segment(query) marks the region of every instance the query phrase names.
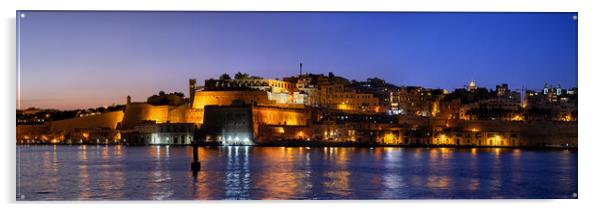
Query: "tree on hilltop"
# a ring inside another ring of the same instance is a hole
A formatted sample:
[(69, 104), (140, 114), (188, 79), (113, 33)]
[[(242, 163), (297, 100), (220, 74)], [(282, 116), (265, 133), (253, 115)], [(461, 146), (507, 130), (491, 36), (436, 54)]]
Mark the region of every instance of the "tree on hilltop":
[(231, 80), (231, 77), (226, 73), (222, 74), (219, 78), (219, 80)]

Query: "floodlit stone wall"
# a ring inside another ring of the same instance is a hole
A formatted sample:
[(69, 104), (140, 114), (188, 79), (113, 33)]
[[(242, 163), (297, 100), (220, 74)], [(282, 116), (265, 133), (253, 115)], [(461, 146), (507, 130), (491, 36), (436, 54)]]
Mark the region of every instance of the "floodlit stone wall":
[[(121, 126), (124, 128), (131, 128), (145, 121), (154, 121), (157, 123), (166, 123), (169, 119), (169, 106), (165, 105), (156, 106), (145, 103), (131, 103), (126, 106), (125, 113)], [(178, 117), (174, 112), (173, 117)]]
[(103, 114), (82, 117), (78, 117), (74, 118), (50, 122), (50, 133), (68, 132), (77, 129), (84, 129), (105, 128), (116, 129), (118, 123), (122, 121), (124, 114), (122, 111), (114, 111), (116, 112), (101, 113)]
[(273, 102), (268, 99), (267, 91), (196, 91), (194, 100), (192, 108), (197, 109), (204, 109), (205, 106), (210, 105), (222, 106), (231, 105), (234, 100), (240, 100), (246, 104), (269, 104)]
[(300, 126), (307, 125), (308, 120), (310, 117), (309, 111), (302, 109), (296, 109), (279, 107), (259, 106), (257, 107), (253, 107), (254, 122), (259, 124), (266, 125), (279, 125), (296, 126)]

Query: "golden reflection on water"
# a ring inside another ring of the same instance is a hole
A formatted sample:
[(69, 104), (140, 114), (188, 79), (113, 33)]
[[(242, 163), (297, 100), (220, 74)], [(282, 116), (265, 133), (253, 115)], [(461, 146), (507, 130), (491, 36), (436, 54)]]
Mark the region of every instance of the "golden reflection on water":
[(51, 166), (52, 173), (56, 176), (57, 176), (57, 182), (60, 175), (59, 172), (59, 162), (57, 158), (57, 145), (53, 145), (52, 161)]
[[(197, 151), (199, 160), (202, 161), (208, 161), (211, 157), (211, 150), (207, 148), (199, 147)], [(192, 149), (189, 152), (190, 156), (188, 157), (192, 158), (193, 157), (192, 154), (194, 150), (194, 148), (190, 148)]]
[(469, 189), (471, 191), (475, 191), (479, 189), (480, 183), (479, 179), (475, 178), (471, 179), (470, 178)]
[(426, 186), (431, 189), (446, 189), (449, 187), (450, 183), (451, 180), (450, 180), (449, 176), (429, 176), (427, 179), (427, 181)]
[(437, 159), (439, 155), (439, 150), (436, 148), (431, 148), (429, 152), (429, 159)]
[(116, 145), (115, 144), (114, 149), (113, 151), (116, 158), (116, 159), (120, 159), (118, 160), (122, 159), (122, 153), (123, 155), (122, 150), (123, 152), (122, 147), (122, 145)]
[(80, 152), (79, 157), (81, 161), (86, 161), (88, 160), (87, 155), (87, 145), (81, 145), (80, 148), (81, 151)]
[(80, 161), (79, 170), (79, 181), (80, 179), (79, 188), (80, 192), (79, 194), (79, 198), (82, 199), (89, 199), (92, 195), (91, 191), (90, 190), (90, 176), (88, 171), (88, 167), (87, 160), (88, 162), (87, 151), (87, 145), (81, 145), (80, 148), (79, 157)]
[(450, 156), (451, 154), (449, 149), (447, 148), (440, 148), (441, 155), (443, 159), (447, 159), (451, 157)]
[(53, 145), (53, 163), (57, 163), (58, 162), (57, 159), (57, 145)]
[(280, 172), (271, 172), (273, 173), (266, 174), (264, 178), (260, 179), (259, 186), (265, 186), (265, 194), (259, 199), (290, 199), (295, 195), (295, 191), (299, 188), (299, 183), (296, 179), (296, 175), (292, 173)]
[(512, 174), (511, 176), (512, 180), (517, 181), (523, 181), (523, 172), (522, 167), (523, 163), (521, 160), (522, 155), (522, 151), (519, 149), (516, 149), (512, 150), (512, 157), (511, 164)]
[[(192, 192), (195, 199), (203, 200), (210, 199), (221, 199), (221, 194), (225, 193), (223, 186), (224, 180), (220, 180), (226, 178), (227, 172), (222, 170), (214, 171), (205, 170), (207, 165), (208, 164), (217, 162), (214, 160), (219, 160), (223, 155), (223, 148), (216, 149), (215, 147), (198, 147), (197, 150), (198, 156), (201, 163), (201, 171), (196, 173), (196, 177), (192, 173), (193, 177), (193, 190)], [(187, 148), (186, 153), (192, 161), (194, 148)]]
[(113, 192), (117, 198), (123, 198), (123, 190), (125, 183), (124, 173), (122, 169), (118, 169), (113, 172), (113, 180), (112, 178), (113, 183), (111, 192)]
[[(468, 167), (470, 173), (479, 173), (478, 158), (477, 152), (477, 148), (471, 148), (470, 153), (471, 151), (471, 158), (469, 159), (469, 163)], [(480, 179), (473, 176), (469, 181), (468, 188), (469, 190), (473, 192), (478, 190), (481, 184)]]
[(58, 184), (60, 177), (59, 168), (56, 153), (56, 145), (53, 145), (53, 149), (51, 154), (49, 151), (44, 151), (42, 158), (42, 166), (43, 170), (47, 171), (46, 175), (42, 177), (46, 178), (45, 185), (45, 192), (54, 192), (58, 190), (59, 188), (59, 184)]
[(101, 154), (101, 159), (105, 160), (109, 159), (109, 147), (105, 145), (105, 146), (102, 147)]
[(336, 161), (337, 166), (339, 166), (346, 169), (347, 167), (348, 160), (347, 156), (348, 148), (341, 148), (340, 151), (336, 151), (338, 149), (335, 149), (335, 163)]
[(195, 186), (194, 197), (195, 199), (200, 200), (212, 199), (210, 195), (215, 193), (217, 191), (213, 191), (208, 188), (210, 188), (207, 184), (211, 179), (208, 172), (204, 171), (200, 171), (199, 173), (198, 171), (198, 176), (195, 178), (193, 182)]
[[(349, 148), (330, 148), (326, 156), (327, 160), (335, 163), (333, 169), (337, 171), (328, 171), (323, 174), (323, 177), (326, 179), (322, 182), (322, 186), (323, 186), (327, 192), (341, 197), (346, 197), (351, 195), (349, 180), (350, 172), (346, 169), (348, 169), (348, 163), (347, 152)], [(375, 155), (380, 155), (380, 153), (376, 153)]]
[[(458, 191), (468, 194), (468, 198), (483, 194), (487, 197), (507, 197), (507, 189), (513, 189), (517, 182), (525, 182), (530, 180), (524, 169), (530, 167), (523, 163), (535, 153), (518, 149), (494, 148), (475, 149), (447, 148), (418, 148), (414, 149), (394, 148), (338, 148), (222, 147), (198, 147), (199, 158), (204, 165), (193, 180), (187, 166), (184, 176), (181, 168), (173, 168), (182, 164), (187, 165), (192, 157), (192, 147), (179, 148), (162, 146), (139, 147), (111, 146), (86, 146), (70, 147), (71, 157), (63, 157), (60, 146), (48, 146), (36, 157), (37, 167), (44, 169), (44, 185), (40, 187), (42, 195), (63, 195), (63, 190), (80, 199), (122, 199), (126, 198), (157, 199), (177, 198), (214, 199), (250, 198), (255, 199), (270, 199), (355, 198), (361, 196), (365, 198), (405, 198), (417, 195), (428, 197), (448, 197)], [(561, 157), (554, 160), (551, 165), (561, 167), (557, 177), (563, 182), (571, 182), (574, 172), (571, 166), (576, 156), (569, 151), (563, 151)], [(137, 169), (129, 170), (130, 164), (125, 164), (134, 154), (145, 162), (135, 164)], [(62, 178), (58, 173), (70, 173)], [(71, 168), (64, 169), (65, 162)], [(135, 193), (133, 198), (125, 195)], [(421, 151), (422, 159), (417, 158)], [(66, 189), (65, 184), (73, 185)], [(550, 154), (545, 152), (536, 154)]]
[(152, 158), (158, 161), (164, 160), (168, 160), (170, 155), (169, 150), (170, 152), (170, 150), (169, 146), (163, 146), (158, 145), (154, 146), (147, 148), (147, 154)]
[(351, 193), (349, 182), (349, 180), (350, 172), (345, 170), (343, 171), (329, 171), (324, 174), (325, 179), (327, 180), (323, 181), (323, 185), (328, 193), (334, 194), (338, 196), (345, 197), (350, 195)]
[(424, 150), (421, 148), (417, 148), (419, 149), (414, 149), (414, 158), (421, 159), (423, 154), (422, 151)]
[(386, 174), (380, 176), (381, 180), (378, 181), (375, 185), (380, 185), (383, 187), (380, 189), (382, 198), (390, 199), (405, 195), (403, 188), (407, 186), (403, 175), (397, 170), (404, 166), (402, 159), (403, 151), (399, 148), (388, 148), (384, 150), (384, 159), (382, 162), (384, 165), (385, 170), (384, 171)]
[(490, 188), (492, 188), (492, 192), (497, 192), (503, 188), (501, 188), (502, 184), (502, 173), (501, 168), (502, 170), (501, 163), (502, 163), (500, 157), (501, 152), (501, 148), (494, 148), (494, 155), (495, 155), (492, 166), (491, 167), (492, 178)]
[(147, 148), (147, 154), (155, 160), (148, 163), (155, 163), (152, 166), (154, 169), (148, 172), (148, 180), (147, 187), (149, 187), (148, 191), (150, 191), (149, 195), (149, 199), (158, 200), (162, 200), (171, 197), (174, 193), (172, 188), (169, 183), (171, 180), (171, 175), (169, 167), (165, 164), (163, 162), (169, 159), (169, 146), (160, 146), (158, 145), (153, 147)]
[(106, 145), (101, 147), (101, 154), (100, 154), (102, 161), (106, 161), (100, 165), (100, 173), (96, 173), (95, 175), (99, 177), (99, 183), (101, 190), (101, 195), (103, 196), (107, 196), (114, 195), (111, 190), (114, 185), (113, 172), (114, 171), (112, 165), (107, 162), (105, 162), (110, 159), (109, 152), (109, 147)]
[(298, 148), (286, 147), (281, 147), (279, 151), (273, 151), (276, 149), (270, 148), (261, 148), (256, 150), (258, 155), (265, 155), (266, 163), (271, 165), (267, 166), (265, 171), (263, 171), (262, 176), (258, 176), (258, 179), (253, 179), (258, 181), (257, 186), (258, 188), (262, 188), (264, 194), (258, 198), (261, 199), (289, 199), (299, 192), (302, 193), (300, 186), (301, 182), (305, 181), (306, 176), (301, 173), (295, 171), (294, 162), (303, 158), (295, 158), (295, 155), (299, 156), (303, 150)]
[[(104, 190), (107, 196), (113, 196), (118, 199), (123, 198), (123, 190), (125, 183), (125, 174), (122, 167), (113, 167), (114, 164), (102, 164), (102, 173), (100, 173), (102, 185), (101, 186)], [(123, 150), (121, 145), (112, 145), (112, 156), (115, 158), (108, 158), (104, 155), (111, 155), (103, 153), (111, 149), (106, 145), (102, 152), (103, 159), (115, 159), (120, 165), (122, 158)], [(114, 161), (110, 163), (115, 163)]]
[(562, 150), (560, 156), (560, 160), (558, 160), (558, 167), (565, 167), (558, 170), (562, 173), (563, 178), (565, 176), (569, 176), (570, 174), (571, 169), (568, 167), (572, 166), (570, 165), (571, 159), (571, 155), (570, 150), (566, 149), (564, 150)]
[(374, 149), (370, 148), (369, 151), (371, 154), (370, 156), (374, 158), (375, 162), (376, 161), (382, 160), (381, 159), (382, 150), (379, 148)]
[(511, 152), (513, 152), (513, 157), (517, 158), (521, 156), (521, 152), (522, 153), (520, 149), (515, 149)]
[(43, 168), (46, 170), (50, 170), (52, 165), (51, 159), (50, 152), (46, 151), (43, 154), (43, 162), (42, 160)]
[[(451, 167), (451, 159), (454, 149), (445, 148), (444, 146), (440, 148), (435, 148), (431, 149), (429, 156), (429, 164), (427, 165), (429, 170), (434, 170), (437, 172), (429, 173), (426, 178), (426, 186), (428, 189), (435, 190), (448, 189), (452, 183), (452, 179), (449, 175), (451, 171), (453, 171), (454, 167)], [(441, 170), (448, 170), (446, 171), (439, 171)]]

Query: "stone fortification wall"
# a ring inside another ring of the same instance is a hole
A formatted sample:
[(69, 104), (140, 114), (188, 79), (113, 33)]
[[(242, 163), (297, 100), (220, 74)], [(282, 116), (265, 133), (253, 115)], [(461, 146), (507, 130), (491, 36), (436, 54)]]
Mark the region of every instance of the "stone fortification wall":
[(124, 112), (120, 111), (114, 111), (116, 112), (101, 113), (103, 114), (82, 117), (78, 117), (74, 118), (50, 122), (50, 133), (55, 133), (72, 131), (75, 129), (84, 129), (105, 128), (116, 129), (118, 123), (121, 122), (124, 116)]
[(169, 106), (165, 105), (156, 106), (145, 103), (131, 103), (126, 106), (125, 113), (123, 120), (121, 124), (122, 128), (128, 129), (140, 124), (145, 121), (154, 121), (157, 123), (166, 123), (169, 119)]
[(269, 104), (273, 102), (268, 99), (267, 91), (196, 91), (194, 100), (192, 108), (197, 109), (203, 109), (207, 105), (211, 105), (222, 106), (231, 105), (234, 100), (240, 100), (246, 104)]

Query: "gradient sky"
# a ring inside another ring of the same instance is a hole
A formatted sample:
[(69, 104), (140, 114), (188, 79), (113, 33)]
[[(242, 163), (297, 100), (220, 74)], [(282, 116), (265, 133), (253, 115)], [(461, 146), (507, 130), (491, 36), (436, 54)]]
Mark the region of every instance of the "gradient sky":
[(183, 92), (187, 95), (188, 78), (195, 78), (202, 84), (203, 80), (226, 72), (232, 75), (239, 71), (270, 78), (279, 78), (297, 74), (300, 61), (305, 71), (324, 74), (331, 72), (351, 79), (364, 80), (369, 77), (379, 77), (397, 85), (414, 85), (452, 90), (463, 86), (473, 78), (480, 87), (494, 88), (496, 84), (507, 83), (513, 90), (524, 86), (531, 89), (541, 89), (545, 82), (564, 87), (577, 87), (577, 26), (576, 13), (393, 13), (217, 12), (69, 12), (19, 11), (17, 15), (20, 100), (20, 108), (32, 107), (68, 109), (93, 107), (125, 103), (127, 95), (131, 95), (134, 101), (142, 101), (161, 90), (168, 92)]

